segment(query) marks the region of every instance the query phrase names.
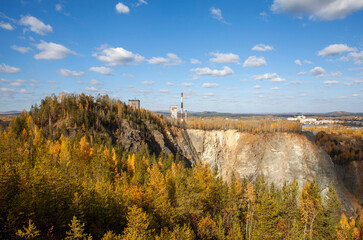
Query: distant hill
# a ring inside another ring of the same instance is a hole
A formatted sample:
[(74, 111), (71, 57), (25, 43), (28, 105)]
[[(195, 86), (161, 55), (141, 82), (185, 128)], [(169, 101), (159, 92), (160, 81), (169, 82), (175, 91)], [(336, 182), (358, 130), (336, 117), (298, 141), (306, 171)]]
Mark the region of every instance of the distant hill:
[(8, 115), (19, 114), (22, 112), (18, 111), (6, 111), (4, 112), (0, 112), (0, 115)]

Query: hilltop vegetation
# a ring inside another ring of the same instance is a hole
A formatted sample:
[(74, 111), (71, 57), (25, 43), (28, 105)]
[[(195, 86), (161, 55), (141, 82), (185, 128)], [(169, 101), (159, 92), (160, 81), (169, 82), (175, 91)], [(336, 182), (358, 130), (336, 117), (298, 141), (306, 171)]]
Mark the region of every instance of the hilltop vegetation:
[(302, 128), (301, 124), (296, 121), (290, 121), (279, 119), (275, 120), (271, 119), (237, 119), (231, 118), (219, 117), (201, 118), (193, 117), (188, 119), (187, 126), (188, 128), (208, 130), (222, 130), (235, 129), (241, 132), (258, 133), (284, 132), (289, 132), (300, 133)]
[(54, 97), (46, 98), (38, 107), (33, 107), (29, 113), (24, 112), (12, 122), (7, 130), (0, 133), (0, 238), (11, 239), (152, 239), (358, 239), (362, 237), (362, 226), (363, 222), (361, 217), (348, 219), (344, 214), (340, 215), (340, 204), (334, 189), (330, 186), (326, 199), (322, 197), (315, 181), (305, 184), (300, 192), (296, 181), (285, 183), (282, 189), (278, 189), (272, 184), (265, 182), (263, 176), (252, 182), (232, 176), (228, 184), (216, 175), (218, 174), (202, 163), (198, 163), (192, 168), (187, 168), (178, 156), (152, 153), (146, 141), (138, 151), (129, 151), (117, 143), (117, 131), (125, 128), (125, 118), (132, 129), (149, 132), (154, 128), (161, 132), (173, 127), (164, 119), (147, 111), (130, 109), (120, 101), (114, 101), (105, 96), (96, 98), (83, 95), (65, 96), (66, 100), (59, 101)]

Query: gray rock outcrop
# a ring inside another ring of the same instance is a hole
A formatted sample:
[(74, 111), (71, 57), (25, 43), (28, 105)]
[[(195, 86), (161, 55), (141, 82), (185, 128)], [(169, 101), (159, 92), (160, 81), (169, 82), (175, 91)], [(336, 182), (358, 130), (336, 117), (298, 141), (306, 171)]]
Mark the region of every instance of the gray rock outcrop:
[(312, 142), (308, 140), (306, 136), (302, 134), (286, 133), (274, 133), (256, 134), (244, 133), (233, 130), (221, 131), (223, 130), (208, 131), (191, 129), (187, 131), (190, 139), (201, 161), (209, 164), (211, 168), (216, 168), (224, 180), (228, 181), (232, 173), (251, 180), (262, 174), (265, 176), (265, 181), (272, 182), (277, 186), (281, 188), (284, 181), (291, 181), (295, 178), (298, 182), (301, 189), (307, 180), (308, 181), (315, 179), (319, 186), (323, 197), (329, 186), (331, 184), (335, 187), (342, 202), (343, 211), (348, 212), (354, 211), (351, 203), (340, 188), (338, 183), (334, 165), (329, 156)]

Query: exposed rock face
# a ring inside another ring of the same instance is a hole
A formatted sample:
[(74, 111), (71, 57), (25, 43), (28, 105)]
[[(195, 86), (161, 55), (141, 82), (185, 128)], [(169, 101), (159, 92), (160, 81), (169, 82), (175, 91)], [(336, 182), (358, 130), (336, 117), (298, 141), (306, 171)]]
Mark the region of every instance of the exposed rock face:
[(282, 187), (284, 180), (291, 181), (295, 178), (298, 182), (301, 188), (306, 181), (316, 180), (321, 190), (323, 197), (328, 188), (329, 184), (333, 184), (336, 188), (342, 202), (343, 210), (347, 212), (353, 211), (352, 205), (340, 188), (335, 171), (334, 165), (329, 156), (312, 142), (308, 140), (306, 136), (302, 134), (284, 133), (274, 133), (258, 134), (242, 133), (234, 130), (218, 131), (191, 130), (187, 130), (191, 141), (197, 153), (202, 161), (209, 164), (211, 168), (217, 168), (222, 178), (228, 181), (232, 172), (248, 179), (252, 180), (262, 173), (268, 182), (274, 182), (275, 186)]
[(345, 191), (349, 198), (353, 200), (353, 201), (357, 207), (363, 204), (363, 161), (353, 161), (349, 163), (344, 165), (337, 165), (336, 163), (335, 167), (337, 172), (338, 180), (341, 184), (341, 186)]

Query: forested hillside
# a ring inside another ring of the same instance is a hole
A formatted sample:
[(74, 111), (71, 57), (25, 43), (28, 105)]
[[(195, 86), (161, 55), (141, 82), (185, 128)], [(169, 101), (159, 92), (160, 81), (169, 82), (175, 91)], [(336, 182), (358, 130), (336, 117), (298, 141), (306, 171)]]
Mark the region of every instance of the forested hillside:
[[(112, 100), (105, 96), (95, 98), (83, 95), (69, 95), (59, 99), (52, 97), (44, 99), (40, 105), (33, 107), (29, 113), (24, 112), (12, 122), (7, 130), (0, 133), (0, 239), (165, 239), (361, 239), (363, 219), (359, 216), (348, 219), (340, 210), (340, 204), (333, 187), (329, 188), (327, 197), (323, 199), (315, 181), (305, 184), (300, 192), (296, 181), (285, 183), (282, 189), (277, 189), (273, 184), (265, 182), (263, 176), (252, 182), (232, 176), (228, 184), (216, 175), (218, 174), (202, 163), (198, 163), (192, 168), (186, 167), (181, 157), (154, 151), (149, 145), (153, 143), (153, 128), (163, 133), (171, 127), (167, 120), (148, 111), (131, 109), (121, 102)], [(139, 148), (125, 148), (118, 136), (128, 134), (127, 129), (140, 131), (146, 139)]]

